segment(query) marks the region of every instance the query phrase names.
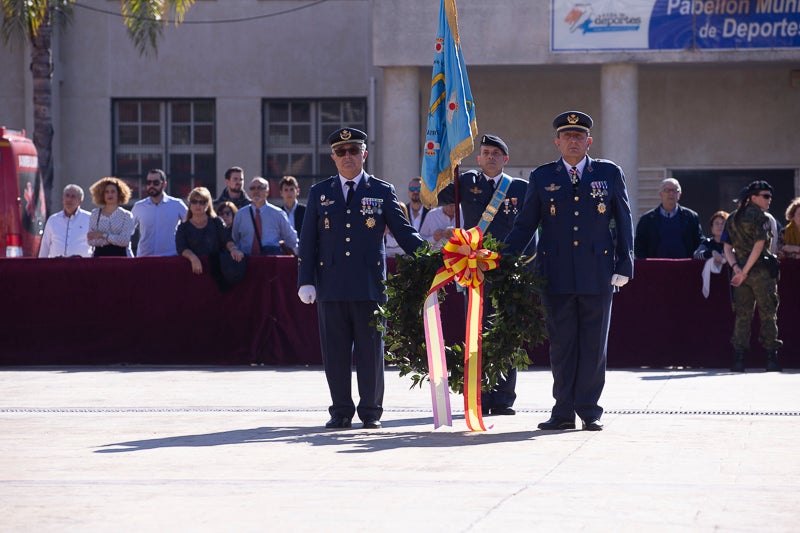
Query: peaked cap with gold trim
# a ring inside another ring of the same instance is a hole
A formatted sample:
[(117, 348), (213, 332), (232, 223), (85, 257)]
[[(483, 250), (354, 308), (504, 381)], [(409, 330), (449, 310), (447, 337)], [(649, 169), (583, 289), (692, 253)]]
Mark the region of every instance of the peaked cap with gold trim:
[(329, 137), (328, 140), (332, 148), (345, 144), (358, 144), (358, 143), (366, 145), (367, 134), (364, 132), (354, 128), (345, 127), (333, 132)]
[(579, 111), (567, 111), (558, 115), (553, 121), (553, 126), (557, 134), (563, 131), (580, 131), (588, 134), (593, 124), (592, 118), (588, 115)]

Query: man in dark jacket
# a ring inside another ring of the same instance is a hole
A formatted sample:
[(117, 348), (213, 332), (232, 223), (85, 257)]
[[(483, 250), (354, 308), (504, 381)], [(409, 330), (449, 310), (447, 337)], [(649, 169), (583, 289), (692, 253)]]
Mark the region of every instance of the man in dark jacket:
[(647, 258), (691, 258), (704, 237), (697, 213), (678, 204), (681, 194), (681, 188), (679, 182), (671, 177), (662, 181), (659, 193), (661, 204), (654, 209), (645, 213), (640, 219), (636, 229), (634, 248), (635, 257), (640, 259)]
[[(353, 415), (358, 414), (365, 429), (381, 428), (380, 418), (383, 412), (384, 380), (384, 344), (381, 332), (377, 329), (375, 315), (379, 305), (387, 302), (383, 282), (386, 278), (384, 236), (387, 227), (402, 249), (409, 255), (425, 242), (409, 223), (397, 198), (394, 186), (365, 172), (367, 133), (353, 128), (343, 128), (332, 133), (328, 138), (338, 174), (311, 186), (300, 239), (298, 285), (298, 297), (306, 304), (318, 303), (319, 327), (324, 368), (332, 400), (329, 410), (331, 417), (325, 427), (331, 429), (351, 428)], [(357, 407), (353, 402), (351, 388), (353, 360), (355, 364), (360, 399)]]
[[(468, 229), (479, 225), (484, 232), (491, 235), (498, 240), (505, 239), (512, 227), (517, 214), (523, 205), (527, 186), (525, 180), (514, 178), (504, 172), (504, 168), (509, 159), (509, 150), (507, 144), (498, 136), (491, 134), (484, 134), (481, 139), (478, 161), (482, 171), (471, 170), (460, 175), (458, 183), (460, 208), (463, 214), (463, 227)], [(511, 368), (505, 378), (500, 380), (492, 391), (482, 391), (481, 396), (481, 407), (484, 415), (514, 415), (515, 411), (512, 407), (516, 398), (515, 391), (517, 371)], [(455, 184), (451, 183), (439, 192), (438, 201), (440, 205), (455, 204)], [(490, 299), (486, 298), (484, 302), (484, 317), (488, 317), (493, 311)]]
[(250, 204), (251, 200), (246, 194), (243, 189), (244, 181), (244, 172), (242, 167), (234, 166), (227, 169), (225, 173), (225, 179), (226, 187), (215, 201), (213, 205), (217, 206), (225, 201), (230, 201), (239, 209)]

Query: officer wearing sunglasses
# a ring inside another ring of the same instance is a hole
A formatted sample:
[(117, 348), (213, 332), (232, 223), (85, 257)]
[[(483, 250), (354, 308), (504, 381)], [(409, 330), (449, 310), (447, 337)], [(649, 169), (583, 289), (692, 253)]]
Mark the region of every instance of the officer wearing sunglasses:
[[(330, 135), (331, 156), (339, 173), (311, 187), (300, 237), (298, 295), (305, 304), (318, 303), (319, 328), (324, 367), (332, 401), (329, 411), (331, 417), (325, 426), (330, 429), (351, 428), (353, 416), (357, 414), (366, 429), (380, 429), (383, 409), (384, 383), (384, 346), (382, 336), (375, 326), (377, 306), (386, 301), (383, 284), (386, 274), (384, 236), (387, 226), (405, 253), (412, 253), (425, 242), (409, 223), (404, 214), (392, 185), (366, 173), (363, 166), (367, 156), (366, 133), (354, 128), (341, 128)], [(352, 360), (356, 362), (359, 403), (355, 405), (351, 396)]]

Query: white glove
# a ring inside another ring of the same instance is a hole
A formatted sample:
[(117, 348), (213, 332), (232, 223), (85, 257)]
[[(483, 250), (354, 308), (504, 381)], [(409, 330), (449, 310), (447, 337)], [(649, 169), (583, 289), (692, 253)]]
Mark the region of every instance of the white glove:
[(298, 291), (298, 295), (301, 301), (306, 304), (313, 304), (316, 299), (316, 293), (315, 286), (311, 285), (302, 285)]
[(629, 280), (630, 279), (626, 276), (618, 274), (613, 274), (611, 280), (611, 285), (612, 285), (616, 287), (621, 287), (625, 285)]

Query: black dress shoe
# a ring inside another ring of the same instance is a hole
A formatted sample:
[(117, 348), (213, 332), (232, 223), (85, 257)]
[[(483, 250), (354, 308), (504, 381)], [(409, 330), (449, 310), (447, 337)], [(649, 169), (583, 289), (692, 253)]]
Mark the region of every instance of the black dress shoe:
[(491, 409), (491, 414), (494, 415), (515, 415), (515, 411), (513, 408), (509, 407), (496, 407)]
[(328, 429), (344, 429), (352, 427), (351, 418), (345, 417), (334, 416), (324, 425)]
[(562, 430), (575, 429), (576, 427), (574, 421), (559, 419), (551, 417), (551, 418), (544, 422), (538, 424), (538, 428), (544, 430)]
[(382, 427), (380, 421), (376, 419), (367, 419), (363, 421), (363, 429), (379, 429)]
[(582, 429), (586, 431), (603, 431), (603, 424), (598, 420), (582, 420)]

